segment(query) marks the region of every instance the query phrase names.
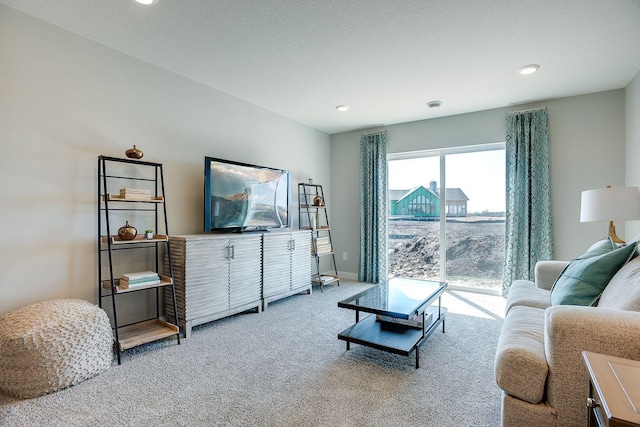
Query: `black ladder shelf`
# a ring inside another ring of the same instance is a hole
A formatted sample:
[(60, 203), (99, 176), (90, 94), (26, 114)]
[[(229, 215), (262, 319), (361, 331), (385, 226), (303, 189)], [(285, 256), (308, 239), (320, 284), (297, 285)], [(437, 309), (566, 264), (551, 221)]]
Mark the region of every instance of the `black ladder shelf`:
[[(138, 160), (98, 156), (98, 283), (99, 307), (103, 308), (103, 299), (111, 298), (111, 318), (114, 331), (117, 360), (121, 365), (121, 352), (133, 347), (168, 337), (175, 336), (180, 345), (180, 337), (176, 296), (170, 250), (162, 164)], [(123, 325), (118, 318), (118, 300), (139, 292), (155, 292), (155, 317)], [(148, 264), (149, 269), (159, 274), (159, 281), (130, 286), (120, 282), (121, 274), (126, 274), (127, 263), (120, 260), (116, 262), (116, 253), (122, 250), (131, 250), (131, 256), (125, 259), (137, 266), (141, 264)], [(161, 289), (172, 294), (175, 317), (171, 323), (160, 318)], [(122, 240), (118, 234), (118, 228), (125, 224), (125, 218), (133, 225), (138, 224), (138, 234), (132, 240)], [(141, 196), (121, 194), (123, 188), (136, 188), (143, 192)], [(164, 252), (169, 270), (160, 275), (160, 263)], [(153, 228), (154, 236), (147, 239), (143, 230)]]
[[(324, 285), (335, 284), (339, 286), (339, 277), (336, 264), (327, 209), (322, 185), (307, 183), (298, 183), (299, 228), (311, 230), (312, 237), (312, 255), (315, 260), (315, 272), (312, 276), (312, 283), (320, 286), (322, 292)], [(333, 274), (322, 274), (320, 264), (323, 257), (328, 257), (332, 266)]]

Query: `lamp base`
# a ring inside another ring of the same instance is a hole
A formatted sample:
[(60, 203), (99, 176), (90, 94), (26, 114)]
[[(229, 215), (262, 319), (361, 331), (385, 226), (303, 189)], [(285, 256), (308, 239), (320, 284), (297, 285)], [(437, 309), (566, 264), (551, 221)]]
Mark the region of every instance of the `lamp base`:
[(608, 235), (614, 243), (619, 244), (626, 245), (626, 243), (616, 235), (615, 227), (613, 221), (610, 221), (609, 227), (608, 230)]

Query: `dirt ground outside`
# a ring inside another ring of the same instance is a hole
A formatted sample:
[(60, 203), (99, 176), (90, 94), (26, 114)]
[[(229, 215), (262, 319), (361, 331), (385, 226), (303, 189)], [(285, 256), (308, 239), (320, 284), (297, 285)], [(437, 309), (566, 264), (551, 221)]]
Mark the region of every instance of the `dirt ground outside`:
[[(501, 290), (504, 252), (504, 217), (467, 217), (458, 219), (448, 219), (446, 225), (446, 281), (452, 286), (459, 286), (497, 290)], [(395, 276), (439, 280), (440, 262), (440, 241), (439, 237), (440, 221), (390, 219), (388, 232), (389, 236), (389, 272)]]

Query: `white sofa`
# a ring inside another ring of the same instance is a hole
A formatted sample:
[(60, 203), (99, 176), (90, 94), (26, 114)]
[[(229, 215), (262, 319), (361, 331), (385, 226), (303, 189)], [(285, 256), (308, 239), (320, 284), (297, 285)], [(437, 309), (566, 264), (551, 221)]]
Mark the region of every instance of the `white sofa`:
[(596, 306), (551, 305), (551, 290), (556, 279), (569, 263), (565, 261), (541, 261), (536, 266), (534, 282), (519, 280), (512, 283), (507, 300), (505, 321), (500, 335), (495, 361), (496, 382), (502, 390), (502, 426), (550, 427), (587, 426), (588, 412), (586, 404), (589, 387), (588, 374), (581, 356), (583, 350), (626, 358), (640, 360), (640, 257), (636, 257), (617, 271), (604, 290)]

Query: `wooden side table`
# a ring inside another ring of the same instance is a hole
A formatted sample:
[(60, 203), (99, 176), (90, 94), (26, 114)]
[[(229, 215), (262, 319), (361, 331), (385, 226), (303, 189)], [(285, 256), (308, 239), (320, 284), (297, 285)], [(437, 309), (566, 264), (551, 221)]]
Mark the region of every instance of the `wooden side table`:
[(640, 426), (640, 361), (626, 359), (584, 351), (582, 355), (590, 376), (590, 393), (587, 399), (587, 405), (589, 412), (589, 427), (619, 427)]

